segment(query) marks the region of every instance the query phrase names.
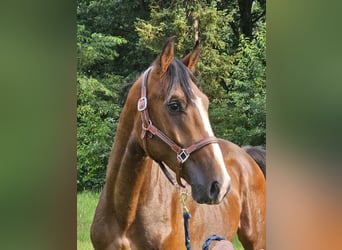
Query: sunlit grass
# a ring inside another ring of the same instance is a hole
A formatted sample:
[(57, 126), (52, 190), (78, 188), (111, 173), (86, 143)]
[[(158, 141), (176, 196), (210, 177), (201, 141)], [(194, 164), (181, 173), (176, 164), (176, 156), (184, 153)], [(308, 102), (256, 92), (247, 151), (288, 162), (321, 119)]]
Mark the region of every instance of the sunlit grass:
[(77, 194), (77, 249), (82, 250), (93, 250), (93, 248), (90, 239), (90, 228), (95, 210), (99, 197), (99, 193), (89, 192), (84, 192)]
[(239, 240), (238, 241), (238, 236), (237, 236), (233, 239), (232, 243), (234, 247), (235, 250), (244, 250), (244, 249)]

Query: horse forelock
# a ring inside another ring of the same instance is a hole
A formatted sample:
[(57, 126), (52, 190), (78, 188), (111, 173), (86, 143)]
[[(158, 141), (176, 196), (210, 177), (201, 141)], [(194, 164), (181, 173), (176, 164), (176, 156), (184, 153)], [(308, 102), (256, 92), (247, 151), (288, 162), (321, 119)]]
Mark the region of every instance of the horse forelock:
[[(162, 87), (165, 92), (165, 100), (168, 101), (170, 100), (174, 91), (178, 87), (180, 87), (184, 93), (187, 103), (191, 103), (194, 96), (193, 90), (191, 86), (191, 81), (197, 85), (197, 80), (196, 78), (183, 63), (182, 61), (175, 57), (170, 64), (162, 80)], [(123, 86), (121, 92), (120, 105), (124, 105), (127, 100), (127, 96), (129, 91), (135, 83), (139, 82), (140, 75), (136, 77), (133, 81)]]
[(196, 78), (183, 63), (182, 61), (176, 58), (175, 57), (169, 66), (162, 81), (163, 87), (166, 91), (166, 96), (165, 98), (168, 102), (171, 98), (173, 93), (177, 87), (181, 88), (185, 96), (187, 102), (190, 103), (194, 96), (193, 89), (191, 86), (191, 81), (195, 83), (196, 83)]

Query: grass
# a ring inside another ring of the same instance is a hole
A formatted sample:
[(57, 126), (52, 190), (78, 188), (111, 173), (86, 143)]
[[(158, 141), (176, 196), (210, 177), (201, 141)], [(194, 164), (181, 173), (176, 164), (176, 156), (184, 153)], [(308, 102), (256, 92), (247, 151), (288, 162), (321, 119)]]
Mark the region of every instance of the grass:
[[(94, 250), (90, 241), (90, 228), (95, 210), (99, 197), (99, 193), (90, 192), (86, 192), (78, 193), (77, 196), (77, 250)], [(237, 237), (235, 237), (232, 243), (233, 243), (235, 250), (245, 250), (242, 246)]]
[(89, 192), (84, 192), (77, 194), (77, 249), (82, 250), (94, 250), (90, 241), (90, 228), (95, 210), (99, 197), (99, 193)]
[(236, 235), (232, 242), (233, 245), (235, 250), (244, 250), (243, 246), (242, 245), (238, 239), (238, 236)]

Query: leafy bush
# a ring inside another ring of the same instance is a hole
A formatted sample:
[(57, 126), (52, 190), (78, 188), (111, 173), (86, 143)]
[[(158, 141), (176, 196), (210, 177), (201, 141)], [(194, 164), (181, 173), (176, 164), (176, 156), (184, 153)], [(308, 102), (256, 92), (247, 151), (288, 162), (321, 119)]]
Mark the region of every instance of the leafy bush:
[(84, 25), (78, 25), (78, 35), (77, 39), (78, 59), (77, 92), (77, 189), (80, 190), (88, 189), (97, 190), (101, 189), (105, 181), (105, 175), (106, 167), (120, 111), (120, 107), (118, 103), (119, 95), (119, 89), (121, 89), (123, 77), (111, 74), (113, 60), (119, 55), (115, 48), (127, 42), (125, 39), (99, 33), (92, 33), (86, 29)]
[(78, 85), (77, 100), (78, 98), (77, 115), (77, 178), (78, 190), (89, 189), (98, 189), (103, 186), (105, 178), (105, 168), (109, 156), (110, 146), (113, 141), (113, 135), (116, 128), (116, 119), (118, 119), (119, 107), (114, 104), (114, 100), (113, 92), (109, 91), (102, 83), (95, 79), (82, 76), (78, 78)]
[(211, 114), (211, 118), (214, 129), (218, 135), (240, 145), (266, 145), (266, 81), (265, 76), (266, 60), (265, 56), (266, 52), (265, 31), (265, 26), (256, 32), (256, 38), (251, 41), (241, 36), (240, 42), (237, 53), (231, 57), (229, 63), (230, 67), (229, 71), (228, 86), (227, 92), (212, 100)]

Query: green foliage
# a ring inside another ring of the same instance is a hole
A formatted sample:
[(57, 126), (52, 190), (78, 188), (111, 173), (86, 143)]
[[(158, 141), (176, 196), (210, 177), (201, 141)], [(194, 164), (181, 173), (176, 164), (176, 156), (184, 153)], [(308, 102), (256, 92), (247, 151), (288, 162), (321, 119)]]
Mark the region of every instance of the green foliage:
[(116, 129), (116, 125), (119, 114), (119, 107), (114, 103), (115, 95), (105, 85), (94, 78), (89, 78), (85, 76), (78, 76), (77, 109), (77, 159), (77, 178), (78, 190), (89, 189), (99, 189), (103, 186), (105, 178), (105, 168), (109, 156), (110, 146), (113, 141), (113, 136)]
[(77, 29), (78, 69), (88, 75), (101, 75), (105, 73), (111, 71), (113, 60), (119, 56), (118, 52), (114, 48), (127, 42), (124, 38), (116, 37), (99, 33), (92, 33), (86, 29), (84, 25), (78, 25)]
[(137, 36), (135, 30), (135, 24), (136, 18), (147, 19), (150, 13), (148, 3), (144, 1), (130, 0), (123, 1), (101, 0), (89, 1), (91, 0), (78, 0), (77, 14), (78, 24), (86, 26), (91, 33), (100, 33), (112, 36), (123, 38), (128, 41), (124, 46), (120, 46), (120, 51), (118, 59), (111, 63), (111, 73), (114, 74), (123, 76), (134, 75), (145, 67), (147, 67), (150, 61), (140, 59), (146, 56), (141, 52), (140, 48), (136, 46), (137, 40)]
[[(78, 63), (77, 88), (77, 189), (80, 190), (88, 189), (97, 190), (101, 189), (104, 183), (106, 167), (117, 124), (120, 111), (119, 98), (119, 94), (124, 81), (124, 77), (113, 74), (114, 68), (114, 61), (119, 55), (118, 51), (120, 47), (127, 43), (127, 40), (121, 37), (91, 31), (93, 27), (86, 28), (87, 21), (85, 14), (83, 19), (79, 20), (77, 27), (77, 41)], [(79, 2), (78, 12), (79, 16), (86, 10), (94, 14), (96, 7), (101, 2), (85, 2)]]
[(220, 98), (216, 98), (212, 99), (211, 117), (214, 130), (222, 137), (241, 145), (251, 144), (252, 145), (266, 145), (266, 86), (265, 75), (266, 61), (265, 54), (266, 50), (265, 35), (265, 28), (261, 28), (256, 34), (255, 39), (251, 41), (241, 36), (239, 46), (237, 51), (230, 59), (229, 66), (230, 64), (229, 77), (227, 80), (228, 86), (227, 94), (221, 95)]

